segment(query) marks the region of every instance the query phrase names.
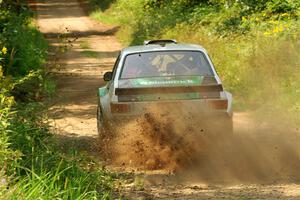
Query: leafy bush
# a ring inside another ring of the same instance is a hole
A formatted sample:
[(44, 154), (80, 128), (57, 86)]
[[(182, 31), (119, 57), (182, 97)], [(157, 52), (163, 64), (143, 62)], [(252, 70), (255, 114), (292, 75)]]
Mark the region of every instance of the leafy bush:
[[(213, 34), (217, 36), (222, 37), (251, 33), (258, 29), (262, 31), (267, 31), (275, 27), (274, 20), (280, 24), (286, 21), (296, 20), (299, 15), (299, 10), (300, 4), (298, 0), (284, 1), (277, 0), (259, 1), (248, 0), (234, 1), (210, 0), (212, 1), (198, 0), (189, 1), (187, 0), (174, 1), (176, 0), (149, 0), (145, 1), (137, 0), (129, 1), (119, 0), (114, 2), (110, 2), (110, 8), (103, 10), (99, 14), (98, 10), (93, 10), (92, 17), (105, 22), (112, 23), (126, 24), (120, 31), (120, 39), (131, 38), (130, 44), (140, 44), (143, 40), (151, 38), (157, 38), (167, 30), (171, 29), (181, 23), (186, 23), (192, 26), (198, 26), (205, 27), (205, 31), (210, 35)], [(281, 32), (289, 27), (277, 29)], [(102, 1), (97, 0), (93, 0), (93, 2), (97, 1), (100, 6)]]
[(44, 63), (46, 56), (47, 43), (43, 38), (42, 34), (37, 31), (34, 27), (31, 16), (32, 15), (28, 8), (22, 4), (20, 4), (10, 1), (0, 3), (1, 8), (0, 11), (0, 49), (6, 48), (6, 53), (4, 56), (2, 53), (2, 69), (4, 74), (6, 75), (10, 74), (15, 76), (20, 75), (26, 75), (31, 70), (36, 70), (40, 68)]
[(32, 22), (31, 14), (24, 2), (11, 0), (3, 1), (0, 0), (0, 199), (108, 199), (112, 199), (112, 195), (115, 177), (104, 170), (99, 170), (85, 169), (78, 164), (82, 158), (78, 155), (66, 155), (59, 151), (60, 147), (55, 141), (53, 136), (48, 129), (46, 107), (42, 102), (43, 98), (51, 96), (55, 89), (55, 84), (47, 77), (43, 67), (47, 54), (47, 44), (41, 33), (37, 30)]

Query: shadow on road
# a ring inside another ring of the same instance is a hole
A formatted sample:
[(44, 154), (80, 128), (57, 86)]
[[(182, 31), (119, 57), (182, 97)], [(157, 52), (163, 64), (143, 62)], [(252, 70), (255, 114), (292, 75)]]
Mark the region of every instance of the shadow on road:
[(115, 26), (117, 27), (112, 27), (111, 29), (98, 31), (97, 30), (91, 31), (76, 31), (68, 32), (64, 33), (50, 32), (44, 34), (46, 38), (50, 38), (48, 39), (54, 38), (58, 38), (62, 36), (67, 37), (78, 38), (91, 36), (95, 35), (102, 36), (112, 35), (116, 33), (119, 29), (121, 27)]

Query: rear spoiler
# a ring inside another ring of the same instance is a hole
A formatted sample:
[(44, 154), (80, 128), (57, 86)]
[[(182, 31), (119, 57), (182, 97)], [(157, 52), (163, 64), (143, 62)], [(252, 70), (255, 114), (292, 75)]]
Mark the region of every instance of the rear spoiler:
[(194, 86), (188, 86), (168, 87), (156, 87), (158, 88), (153, 87), (149, 88), (150, 87), (144, 88), (116, 88), (115, 90), (115, 94), (119, 96), (126, 95), (137, 95), (148, 94), (173, 93), (185, 93), (204, 92), (202, 93), (209, 92), (219, 92), (223, 91), (223, 86), (220, 84), (216, 85), (212, 85)]

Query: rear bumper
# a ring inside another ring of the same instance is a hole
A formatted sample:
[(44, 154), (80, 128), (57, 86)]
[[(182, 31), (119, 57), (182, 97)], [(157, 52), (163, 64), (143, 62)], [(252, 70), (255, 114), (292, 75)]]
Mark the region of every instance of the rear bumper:
[[(117, 121), (121, 120), (122, 121), (127, 119), (130, 120), (137, 117), (141, 116), (146, 113), (158, 114), (162, 115), (175, 116), (182, 115), (199, 117), (207, 119), (212, 118), (218, 119), (219, 118), (232, 118), (232, 113), (231, 109), (214, 109), (210, 107), (208, 101), (212, 100), (201, 100), (167, 101), (145, 102), (129, 102), (125, 103), (129, 106), (129, 110), (125, 112), (111, 112), (107, 113), (107, 119), (111, 121)], [(227, 106), (231, 108), (231, 104)]]
[(154, 128), (160, 127), (156, 130), (164, 130), (164, 128), (172, 127), (179, 133), (184, 133), (187, 131), (196, 133), (200, 133), (206, 135), (216, 135), (233, 132), (233, 127), (232, 114), (227, 113), (226, 110), (219, 111), (208, 109), (191, 107), (194, 109), (186, 111), (184, 106), (179, 106), (175, 104), (177, 106), (171, 107), (162, 104), (156, 109), (152, 110), (150, 109), (145, 111), (145, 112), (125, 114), (113, 114), (109, 120), (109, 124), (111, 128), (118, 127), (126, 127), (127, 124), (133, 122), (133, 125), (138, 125), (138, 127), (146, 127), (150, 126)]

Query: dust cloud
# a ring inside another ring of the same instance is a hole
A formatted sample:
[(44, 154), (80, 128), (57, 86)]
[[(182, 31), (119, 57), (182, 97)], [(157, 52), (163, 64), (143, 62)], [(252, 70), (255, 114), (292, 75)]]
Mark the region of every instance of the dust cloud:
[[(192, 163), (194, 158), (193, 154), (196, 152), (199, 154), (203, 151), (204, 145), (202, 141), (202, 135), (192, 134), (193, 130), (193, 127), (191, 123), (182, 123), (185, 117), (173, 111), (171, 116), (169, 111), (166, 107), (162, 110), (157, 107), (151, 107), (144, 115), (117, 125), (112, 132), (113, 134), (112, 138), (108, 139), (110, 141), (108, 147), (109, 156), (115, 164), (134, 168), (138, 170), (154, 170), (163, 169), (171, 172), (185, 167)], [(180, 118), (175, 115), (181, 116)]]
[(237, 183), (257, 183), (294, 182), (300, 180), (300, 133), (298, 129), (291, 127), (286, 128), (286, 124), (283, 126), (271, 120), (259, 118), (258, 122), (256, 114), (235, 113), (234, 118), (234, 133), (227, 132), (223, 129), (216, 128), (209, 130), (208, 128), (214, 120), (211, 118), (205, 122), (203, 117), (199, 117), (199, 113), (192, 110), (188, 111), (179, 109), (172, 107), (164, 106), (163, 109), (160, 107), (152, 107), (142, 116), (120, 124), (113, 130), (109, 139), (104, 140), (103, 151), (107, 158), (107, 162), (116, 166), (120, 166), (126, 171), (150, 171), (161, 170), (167, 173), (176, 173), (183, 180), (208, 182)]

